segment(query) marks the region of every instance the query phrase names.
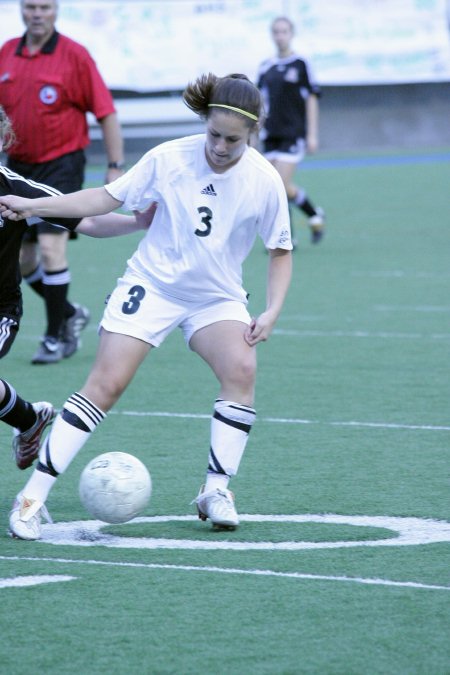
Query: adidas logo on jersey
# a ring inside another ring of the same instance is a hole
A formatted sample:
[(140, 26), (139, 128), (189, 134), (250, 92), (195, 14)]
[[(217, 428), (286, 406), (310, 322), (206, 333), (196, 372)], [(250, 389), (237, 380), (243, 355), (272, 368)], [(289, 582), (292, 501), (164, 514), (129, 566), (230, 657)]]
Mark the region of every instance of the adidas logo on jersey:
[(208, 184), (202, 191), (201, 189), (201, 194), (203, 194), (211, 196), (217, 196), (217, 194), (214, 189), (213, 184)]

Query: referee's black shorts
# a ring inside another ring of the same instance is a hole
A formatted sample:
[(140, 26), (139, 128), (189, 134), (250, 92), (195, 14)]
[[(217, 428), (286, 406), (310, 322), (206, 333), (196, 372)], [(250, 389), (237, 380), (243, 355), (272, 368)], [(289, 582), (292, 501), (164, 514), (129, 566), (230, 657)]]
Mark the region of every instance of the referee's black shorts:
[[(82, 189), (85, 173), (86, 158), (83, 150), (78, 150), (47, 162), (32, 164), (21, 162), (8, 157), (7, 165), (10, 169), (23, 176), (57, 189), (64, 193), (74, 192)], [(44, 221), (28, 228), (24, 234), (23, 241), (36, 242), (38, 233), (64, 234), (65, 230)], [(77, 232), (70, 232), (70, 239), (77, 238)]]

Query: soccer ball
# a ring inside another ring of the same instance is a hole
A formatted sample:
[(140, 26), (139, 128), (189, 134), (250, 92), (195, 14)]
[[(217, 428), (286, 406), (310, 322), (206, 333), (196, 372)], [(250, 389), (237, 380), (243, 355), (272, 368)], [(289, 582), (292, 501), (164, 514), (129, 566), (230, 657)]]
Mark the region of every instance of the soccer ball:
[(129, 521), (141, 513), (148, 503), (151, 495), (152, 485), (150, 474), (144, 464), (134, 456), (123, 452), (108, 452), (98, 456), (89, 462), (81, 474), (79, 485), (79, 493), (81, 502), (90, 515), (107, 523), (121, 523)]

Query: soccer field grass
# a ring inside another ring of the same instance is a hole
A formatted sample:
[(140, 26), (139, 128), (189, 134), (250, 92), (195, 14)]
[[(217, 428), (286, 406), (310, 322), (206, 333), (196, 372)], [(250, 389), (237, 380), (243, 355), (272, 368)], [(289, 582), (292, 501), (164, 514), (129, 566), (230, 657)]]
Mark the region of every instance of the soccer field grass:
[[(56, 485), (46, 504), (56, 524), (45, 527), (42, 542), (12, 541), (6, 533), (10, 502), (28, 476), (10, 461), (10, 428), (0, 424), (0, 440), (4, 459), (1, 477), (0, 586), (2, 648), (1, 674), (231, 674), (448, 675), (450, 671), (450, 546), (449, 411), (450, 151), (443, 151), (327, 156), (307, 160), (298, 176), (313, 200), (325, 208), (328, 218), (327, 235), (319, 246), (311, 246), (303, 218), (295, 216), (299, 245), (294, 255), (294, 278), (285, 307), (270, 341), (258, 347), (257, 417), (238, 475), (231, 484), (242, 521), (236, 532), (217, 533), (196, 519), (191, 502), (204, 478), (209, 446), (209, 420), (217, 388), (213, 376), (176, 333), (149, 356), (129, 389)], [(20, 333), (10, 355), (1, 362), (1, 375), (30, 400), (50, 400), (58, 407), (83, 384), (96, 351), (96, 327), (105, 300), (139, 239), (135, 236), (109, 240), (79, 239), (68, 246), (72, 273), (71, 298), (90, 307), (93, 319), (83, 335), (83, 349), (72, 358), (53, 366), (30, 366), (44, 322), (43, 303), (25, 287), (25, 311)], [(153, 495), (143, 517), (125, 525), (103, 526), (89, 520), (78, 498), (78, 476), (91, 458), (110, 449), (133, 453), (147, 465), (153, 478)], [(259, 241), (245, 265), (245, 281), (253, 314), (264, 307), (267, 257)], [(99, 180), (100, 168), (90, 171), (91, 180)]]

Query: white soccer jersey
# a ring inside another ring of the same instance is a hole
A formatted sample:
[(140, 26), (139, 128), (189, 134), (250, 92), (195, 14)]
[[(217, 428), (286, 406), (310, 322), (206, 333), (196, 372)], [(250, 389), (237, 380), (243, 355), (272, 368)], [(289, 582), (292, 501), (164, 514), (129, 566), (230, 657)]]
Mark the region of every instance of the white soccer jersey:
[(214, 173), (205, 158), (205, 134), (200, 134), (163, 143), (145, 154), (127, 173), (105, 187), (109, 194), (123, 203), (127, 210), (143, 210), (153, 201), (158, 201), (158, 207), (152, 224), (128, 263), (129, 267), (171, 296), (186, 300), (198, 301), (222, 298), (246, 301), (246, 294), (242, 286), (242, 264), (249, 253), (258, 233), (267, 248), (292, 249), (286, 193), (279, 174), (265, 158), (253, 148), (247, 147), (237, 164), (221, 174)]

